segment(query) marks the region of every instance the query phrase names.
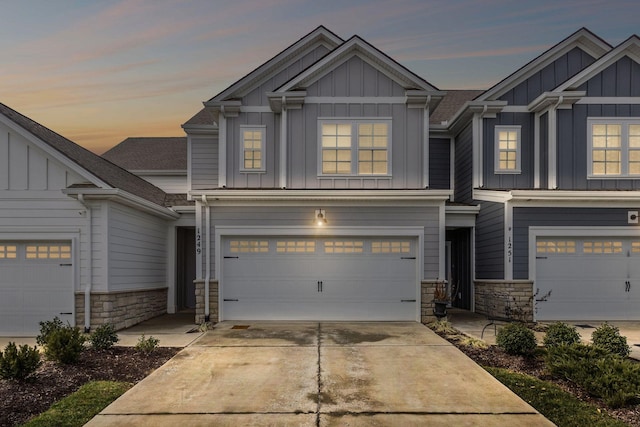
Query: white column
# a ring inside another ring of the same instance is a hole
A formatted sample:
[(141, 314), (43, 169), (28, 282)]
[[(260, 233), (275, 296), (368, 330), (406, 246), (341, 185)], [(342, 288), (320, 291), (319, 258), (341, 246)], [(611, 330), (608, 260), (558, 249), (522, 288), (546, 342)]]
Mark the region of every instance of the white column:
[(429, 185), (429, 109), (428, 104), (426, 104), (423, 113), (423, 129), (424, 127), (423, 136), (423, 187), (428, 189)]
[(555, 107), (548, 110), (548, 189), (557, 189), (557, 113)]
[(222, 188), (226, 187), (227, 169), (227, 122), (226, 118), (222, 112), (219, 115), (219, 119), (218, 156), (218, 187)]
[(284, 189), (287, 185), (287, 111), (284, 99), (281, 114), (281, 122), (280, 139), (279, 150), (280, 166), (279, 187)]
[(513, 206), (507, 201), (504, 206), (504, 280), (513, 280)]

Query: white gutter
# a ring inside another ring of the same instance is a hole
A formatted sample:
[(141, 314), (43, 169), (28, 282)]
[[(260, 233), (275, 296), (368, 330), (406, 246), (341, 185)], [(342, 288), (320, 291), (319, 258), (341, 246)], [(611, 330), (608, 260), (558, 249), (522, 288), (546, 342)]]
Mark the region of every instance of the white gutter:
[(83, 188), (67, 188), (62, 190), (63, 194), (70, 196), (77, 196), (82, 193), (86, 199), (103, 200), (114, 200), (125, 205), (136, 208), (166, 219), (174, 220), (180, 218), (179, 214), (170, 209), (135, 195), (119, 189)]
[(88, 258), (88, 265), (87, 270), (88, 281), (85, 286), (84, 299), (84, 332), (86, 333), (90, 332), (91, 309), (91, 303), (90, 299), (92, 287), (92, 266), (93, 262), (92, 257), (92, 210), (85, 201), (83, 193), (78, 193), (78, 201), (86, 208), (88, 219), (88, 225), (87, 244), (89, 249)]
[(210, 322), (210, 288), (211, 266), (211, 258), (210, 254), (211, 240), (211, 229), (210, 231), (211, 223), (211, 208), (208, 203), (206, 195), (202, 195), (201, 201), (206, 208), (205, 223), (205, 251), (206, 255), (205, 260), (205, 288), (204, 292), (205, 300), (205, 322)]
[(222, 189), (218, 190), (193, 190), (188, 193), (192, 198), (206, 196), (211, 199), (222, 201), (239, 200), (254, 200), (267, 201), (271, 200), (290, 201), (363, 201), (375, 203), (383, 200), (390, 201), (436, 201), (449, 200), (453, 194), (453, 190), (430, 190), (426, 189), (418, 190), (239, 190)]

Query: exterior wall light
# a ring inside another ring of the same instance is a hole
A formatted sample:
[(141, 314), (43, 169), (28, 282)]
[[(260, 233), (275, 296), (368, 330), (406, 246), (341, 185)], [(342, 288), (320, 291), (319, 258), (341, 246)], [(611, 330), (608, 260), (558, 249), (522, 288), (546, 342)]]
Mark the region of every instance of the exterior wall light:
[(315, 219), (314, 221), (316, 225), (320, 227), (326, 225), (327, 223), (326, 214), (324, 209), (316, 209), (315, 212)]

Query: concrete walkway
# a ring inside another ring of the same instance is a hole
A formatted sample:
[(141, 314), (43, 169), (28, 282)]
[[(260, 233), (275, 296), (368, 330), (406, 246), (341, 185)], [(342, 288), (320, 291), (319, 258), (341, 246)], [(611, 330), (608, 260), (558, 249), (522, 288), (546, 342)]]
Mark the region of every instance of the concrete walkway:
[(437, 426), (466, 425), (517, 426), (551, 426), (551, 423), (450, 344), (419, 323), (301, 323), (253, 322), (238, 324), (222, 322), (122, 396), (86, 425), (91, 426), (139, 425), (168, 426), (180, 425), (253, 426), (370, 426), (374, 425)]

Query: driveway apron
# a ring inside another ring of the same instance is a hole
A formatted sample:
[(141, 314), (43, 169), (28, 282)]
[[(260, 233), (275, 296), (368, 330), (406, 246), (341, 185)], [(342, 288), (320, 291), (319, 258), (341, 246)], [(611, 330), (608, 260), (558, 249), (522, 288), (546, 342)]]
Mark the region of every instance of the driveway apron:
[(122, 396), (89, 422), (88, 426), (140, 425), (148, 426), (211, 426), (380, 426), (389, 425), (418, 426), (483, 425), (500, 426), (549, 426), (554, 425), (501, 384), (452, 345), (421, 324), (408, 322), (358, 322), (354, 323), (304, 322), (222, 322)]

